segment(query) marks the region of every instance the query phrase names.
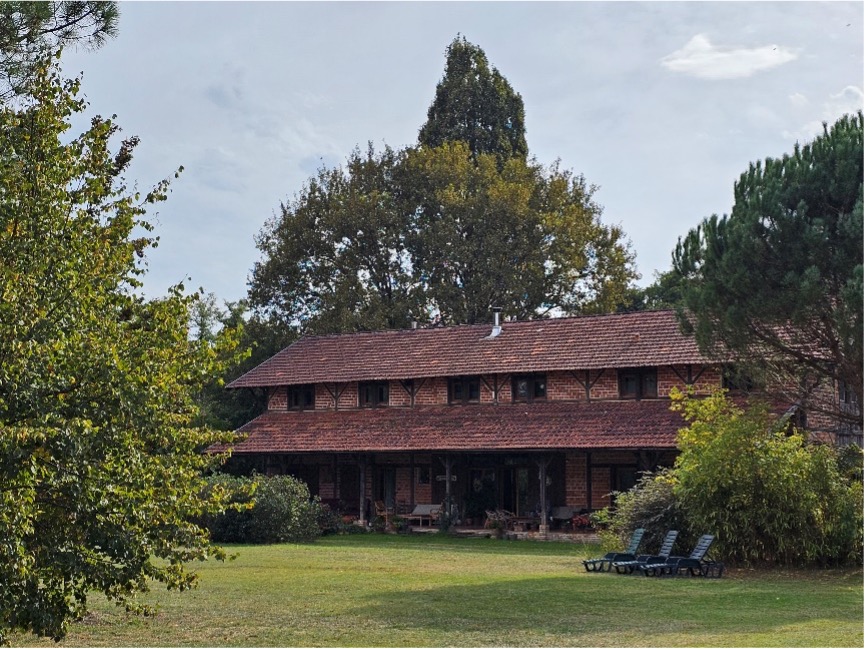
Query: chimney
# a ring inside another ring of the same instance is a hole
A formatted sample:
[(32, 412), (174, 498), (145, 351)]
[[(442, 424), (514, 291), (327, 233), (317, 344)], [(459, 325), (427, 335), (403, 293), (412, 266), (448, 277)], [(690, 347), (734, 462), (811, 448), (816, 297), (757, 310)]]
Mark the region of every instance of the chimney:
[(416, 329), (418, 328), (418, 322), (414, 320), (412, 321), (411, 322), (411, 329), (415, 330)]
[(492, 339), (496, 337), (501, 334), (502, 328), (500, 322), (500, 314), (503, 308), (497, 307), (492, 307), (493, 314), (494, 318), (494, 322), (491, 333), (484, 339)]

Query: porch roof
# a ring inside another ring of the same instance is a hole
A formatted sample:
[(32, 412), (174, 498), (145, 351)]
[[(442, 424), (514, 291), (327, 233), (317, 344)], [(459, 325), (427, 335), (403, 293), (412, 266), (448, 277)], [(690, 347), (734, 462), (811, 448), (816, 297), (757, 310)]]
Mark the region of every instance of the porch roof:
[(682, 415), (671, 411), (669, 399), (635, 401), (549, 402), (515, 405), (430, 406), (407, 408), (388, 408), (306, 412), (268, 411), (241, 428), (239, 432), (248, 436), (234, 447), (234, 453), (377, 452), (470, 451), (554, 449), (675, 449), (676, 431), (684, 426)]
[(710, 361), (700, 353), (694, 339), (681, 333), (674, 311), (652, 311), (621, 314), (504, 322), (499, 336), (490, 339), (491, 325), (472, 325), (304, 337), (229, 384), (228, 388), (258, 387), (329, 382), (345, 382), (501, 373), (577, 370), (706, 363)]

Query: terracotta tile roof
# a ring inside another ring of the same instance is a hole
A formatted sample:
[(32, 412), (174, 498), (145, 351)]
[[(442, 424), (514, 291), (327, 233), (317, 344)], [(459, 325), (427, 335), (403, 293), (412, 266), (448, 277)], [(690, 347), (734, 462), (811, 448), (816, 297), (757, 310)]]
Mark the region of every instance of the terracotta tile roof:
[(247, 434), (247, 438), (235, 446), (235, 453), (375, 452), (531, 450), (552, 449), (674, 449), (677, 430), (685, 425), (681, 415), (670, 410), (670, 400), (662, 399), (640, 401), (550, 402), (516, 405), (441, 406), (298, 412), (269, 411), (242, 427), (238, 433)]
[(395, 330), (302, 338), (276, 355), (229, 384), (229, 388), (255, 387), (328, 382), (345, 382), (481, 374), (667, 365), (706, 362), (692, 338), (681, 334), (673, 311), (647, 312), (502, 323), (502, 334), (492, 339), (485, 339), (491, 333), (491, 325), (460, 326), (411, 330)]

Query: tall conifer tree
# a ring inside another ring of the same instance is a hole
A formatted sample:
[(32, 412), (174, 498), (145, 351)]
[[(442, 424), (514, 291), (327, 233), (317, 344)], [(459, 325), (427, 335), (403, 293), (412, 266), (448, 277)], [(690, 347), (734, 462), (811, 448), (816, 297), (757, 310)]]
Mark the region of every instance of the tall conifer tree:
[(496, 68), (491, 68), (483, 49), (458, 36), (447, 48), (445, 74), (437, 86), (434, 100), (428, 111), (428, 119), (419, 131), (419, 145), (436, 147), (448, 142), (463, 141), (467, 143), (473, 158), (481, 154), (494, 154), (501, 165), (510, 158), (526, 158), (528, 154), (525, 132), (523, 100)]

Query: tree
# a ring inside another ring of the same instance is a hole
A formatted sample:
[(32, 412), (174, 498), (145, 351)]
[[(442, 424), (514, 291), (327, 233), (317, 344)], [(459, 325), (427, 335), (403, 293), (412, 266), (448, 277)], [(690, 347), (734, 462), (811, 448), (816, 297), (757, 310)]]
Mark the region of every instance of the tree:
[(69, 45), (81, 45), (94, 48), (100, 47), (107, 38), (116, 36), (119, 13), (117, 2), (97, 1), (21, 2), (0, 2), (0, 90), (0, 95), (8, 96), (24, 89), (36, 67), (36, 63), (52, 52)]
[(344, 168), (321, 169), (296, 198), (266, 224), (256, 243), (264, 258), (255, 265), (248, 295), (254, 320), (274, 332), (321, 333), (407, 327), (412, 321), (456, 324), (488, 321), (492, 306), (502, 307), (506, 316), (529, 318), (560, 312), (572, 314), (611, 311), (625, 299), (629, 282), (636, 277), (632, 254), (620, 228), (601, 223), (601, 208), (591, 199), (596, 188), (555, 164), (548, 169), (527, 158), (521, 99), (495, 69), (492, 73), (481, 49), (457, 38), (449, 48), (446, 73), (420, 136), (421, 145), (396, 152), (354, 151)]
[(420, 129), (418, 141), (420, 145), (434, 148), (449, 142), (461, 141), (466, 142), (473, 157), (483, 154), (494, 154), (500, 164), (511, 158), (526, 159), (528, 152), (525, 134), (523, 101), (497, 69), (490, 67), (486, 56), (481, 48), (468, 42), (466, 38), (456, 37), (447, 49), (445, 73), (436, 89), (435, 98), (428, 111), (428, 119)]
[(188, 320), (192, 297), (183, 295), (183, 286), (172, 287), (164, 299), (146, 300), (136, 294), (142, 269), (138, 261), (154, 242), (145, 209), (167, 198), (168, 180), (143, 196), (128, 190), (123, 177), (138, 139), (126, 138), (114, 155), (108, 145), (120, 130), (113, 120), (95, 116), (87, 130), (74, 138), (67, 133), (74, 118), (85, 109), (77, 80), (62, 81), (54, 63), (40, 67), (19, 106), (0, 108), (0, 459), (0, 639), (11, 631), (27, 631), (57, 639), (64, 635), (69, 621), (85, 613), (89, 592), (98, 591), (133, 610), (144, 610), (132, 598), (153, 580), (181, 590), (194, 586), (195, 579), (185, 562), (223, 555), (192, 520), (223, 509), (223, 496), (217, 491), (201, 499), (202, 471), (215, 466), (221, 459), (202, 453), (211, 443), (231, 441), (231, 435), (193, 427), (195, 393), (210, 376), (221, 373), (220, 360), (235, 343), (229, 331), (206, 345), (188, 339)]
[(422, 147), (408, 152), (399, 185), (405, 212), (410, 216), (410, 233), (406, 239), (415, 277), (424, 291), (427, 304), (448, 324), (471, 323), (489, 320), (491, 306), (502, 306), (506, 315), (521, 318), (538, 317), (557, 309), (567, 313), (608, 312), (623, 298), (629, 281), (633, 278), (632, 255), (623, 241), (621, 229), (601, 224), (599, 207), (592, 201), (593, 186), (554, 165), (550, 170), (516, 157), (499, 166), (496, 155), (483, 153), (471, 159), (466, 142), (452, 142), (433, 149)]
[(290, 331), (295, 330), (317, 333), (403, 327), (409, 326), (411, 314), (421, 311), (414, 299), (413, 284), (404, 243), (405, 217), (395, 206), (394, 173), (400, 155), (388, 148), (378, 155), (370, 144), (365, 155), (356, 149), (347, 160), (346, 168), (321, 169), (291, 204), (281, 204), (281, 212), (266, 224), (256, 242), (265, 259), (255, 264), (250, 284), (249, 299), (256, 317)]
[(675, 271), (681, 279), (685, 311), (681, 319), (706, 353), (734, 359), (760, 373), (789, 398), (860, 427), (864, 423), (860, 408), (841, 410), (837, 387), (855, 393), (857, 405), (863, 402), (863, 114), (844, 117), (809, 144), (795, 147), (793, 154), (752, 164), (736, 184), (731, 217), (711, 216), (679, 241), (673, 255)]

